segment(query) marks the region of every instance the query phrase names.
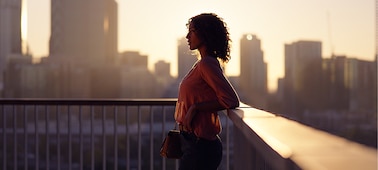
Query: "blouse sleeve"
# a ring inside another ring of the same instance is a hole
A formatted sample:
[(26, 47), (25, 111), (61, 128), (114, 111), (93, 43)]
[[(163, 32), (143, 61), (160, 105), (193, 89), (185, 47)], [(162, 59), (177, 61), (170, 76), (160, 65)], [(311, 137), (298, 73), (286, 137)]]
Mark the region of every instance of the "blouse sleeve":
[(225, 76), (222, 69), (221, 68), (218, 60), (210, 57), (204, 57), (202, 62), (200, 62), (199, 66), (200, 68), (201, 76), (203, 79), (215, 92), (219, 102), (225, 109), (229, 109), (234, 108), (239, 106), (239, 98), (236, 92), (229, 81)]

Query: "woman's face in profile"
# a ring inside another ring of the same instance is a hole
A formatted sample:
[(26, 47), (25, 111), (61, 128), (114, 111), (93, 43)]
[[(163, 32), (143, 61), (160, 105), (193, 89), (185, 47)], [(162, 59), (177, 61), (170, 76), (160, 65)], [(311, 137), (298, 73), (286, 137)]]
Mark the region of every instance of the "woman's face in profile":
[(192, 50), (198, 49), (202, 44), (201, 40), (200, 39), (197, 35), (196, 31), (192, 24), (189, 25), (188, 33), (186, 37), (188, 41), (189, 49)]

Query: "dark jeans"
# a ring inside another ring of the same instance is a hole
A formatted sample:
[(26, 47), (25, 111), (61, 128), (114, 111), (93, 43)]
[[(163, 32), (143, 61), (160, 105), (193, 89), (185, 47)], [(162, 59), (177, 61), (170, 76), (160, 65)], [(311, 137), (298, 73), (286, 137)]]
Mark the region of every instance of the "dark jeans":
[(183, 152), (183, 156), (180, 160), (179, 170), (216, 170), (221, 162), (222, 156), (222, 144), (219, 137), (215, 140), (212, 141), (196, 137), (194, 134), (190, 134), (186, 132), (182, 131), (181, 134), (181, 148)]

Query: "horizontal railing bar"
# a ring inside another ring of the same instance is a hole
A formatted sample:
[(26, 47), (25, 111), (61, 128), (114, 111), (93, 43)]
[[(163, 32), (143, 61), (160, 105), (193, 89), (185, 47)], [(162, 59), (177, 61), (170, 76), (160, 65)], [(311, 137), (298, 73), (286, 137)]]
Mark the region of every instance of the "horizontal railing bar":
[(127, 99), (129, 98), (121, 99), (72, 99), (66, 98), (68, 99), (56, 99), (34, 98), (23, 98), (17, 99), (5, 98), (1, 99), (0, 100), (0, 105), (93, 105), (91, 106), (97, 105), (101, 106), (108, 105), (126, 105), (130, 106), (145, 105), (155, 106), (160, 105), (166, 106), (171, 105), (175, 105), (175, 104), (177, 100), (176, 98), (155, 98), (133, 99)]

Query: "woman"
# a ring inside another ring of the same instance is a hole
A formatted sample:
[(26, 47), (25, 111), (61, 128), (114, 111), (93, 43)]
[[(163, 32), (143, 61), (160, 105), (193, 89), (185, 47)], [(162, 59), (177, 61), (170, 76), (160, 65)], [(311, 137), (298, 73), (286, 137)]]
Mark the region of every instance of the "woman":
[(222, 158), (222, 144), (218, 135), (221, 131), (221, 124), (217, 112), (221, 110), (234, 108), (239, 106), (239, 99), (234, 89), (224, 74), (218, 59), (224, 63), (230, 59), (230, 40), (228, 31), (225, 22), (215, 14), (209, 13), (205, 13), (190, 18), (187, 24), (188, 30), (187, 38), (190, 50), (198, 50), (199, 54), (199, 59), (180, 83), (178, 99), (176, 106), (175, 119), (179, 125), (181, 133), (181, 139), (183, 155), (180, 161), (179, 170), (216, 170), (220, 163)]

